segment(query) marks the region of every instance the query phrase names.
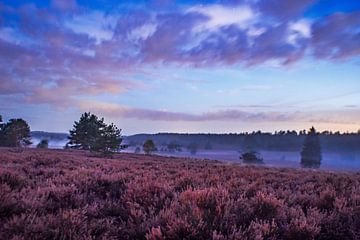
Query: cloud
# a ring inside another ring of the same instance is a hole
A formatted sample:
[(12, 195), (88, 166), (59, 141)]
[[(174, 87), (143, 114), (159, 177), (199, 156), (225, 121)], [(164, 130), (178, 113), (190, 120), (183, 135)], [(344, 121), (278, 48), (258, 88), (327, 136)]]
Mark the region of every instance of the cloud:
[[(260, 122), (297, 122), (347, 124), (355, 125), (360, 123), (356, 119), (360, 119), (360, 112), (348, 110), (330, 110), (301, 112), (297, 111), (290, 112), (264, 111), (260, 112), (252, 111), (246, 111), (235, 109), (225, 109), (197, 114), (190, 113), (147, 109), (130, 107), (117, 104), (92, 101), (80, 101), (77, 105), (78, 108), (83, 111), (90, 111), (114, 118), (118, 118), (118, 117), (142, 120), (177, 122), (196, 122), (221, 121)], [(265, 106), (261, 106), (262, 109)]]
[(77, 33), (87, 34), (89, 36), (96, 39), (98, 43), (105, 40), (110, 40), (112, 39), (117, 20), (117, 17), (112, 15), (107, 15), (102, 12), (98, 11), (93, 11), (88, 13), (80, 15), (76, 15), (65, 21), (65, 26)]
[(332, 15), (326, 17), (316, 22), (313, 27), (313, 36), (311, 39), (311, 44), (314, 51), (315, 57), (325, 59), (346, 59), (352, 56), (358, 56), (360, 53), (360, 12), (352, 12), (350, 13), (336, 13)]
[(253, 121), (284, 121), (289, 119), (286, 114), (267, 112), (269, 113), (252, 113), (243, 111), (235, 110), (230, 109), (204, 113), (200, 114), (196, 114), (159, 110), (155, 110), (129, 107), (111, 103), (106, 103), (90, 101), (82, 101), (78, 103), (78, 107), (83, 110), (87, 109), (96, 112), (100, 112), (108, 116), (115, 117), (134, 118), (142, 120), (163, 121), (188, 121), (192, 122), (203, 121), (226, 121), (230, 120)]
[(254, 12), (251, 7), (244, 5), (245, 6), (240, 6), (232, 7), (234, 6), (211, 5), (199, 5), (201, 6), (196, 6), (189, 9), (188, 12), (192, 12), (199, 13), (207, 17), (208, 19), (195, 27), (194, 30), (198, 32), (201, 31), (207, 31), (205, 30), (213, 31), (225, 26), (236, 25), (240, 28), (247, 28), (250, 22), (256, 18), (256, 14)]
[(257, 6), (263, 14), (276, 19), (276, 20), (280, 20), (282, 21), (290, 19), (295, 19), (299, 17), (304, 11), (317, 1), (318, 0), (303, 0), (299, 1), (279, 0), (267, 0), (263, 1), (258, 1), (258, 5)]
[[(146, 68), (174, 65), (178, 66), (201, 67), (236, 65), (253, 66), (275, 61), (284, 65), (294, 63), (309, 54), (318, 59), (341, 60), (360, 55), (360, 12), (338, 13), (312, 20), (305, 18), (301, 15), (314, 1), (285, 1), (281, 0), (232, 2), (232, 4), (210, 4), (165, 8), (160, 11), (145, 11), (134, 9), (108, 12), (90, 9), (77, 5), (75, 1), (54, 1), (50, 8), (41, 8), (34, 4), (27, 4), (16, 7), (2, 6), (3, 15), (0, 27), (0, 95), (7, 96), (17, 94), (21, 100), (31, 103), (47, 103), (57, 106), (70, 106), (79, 96), (84, 98), (107, 94), (115, 96), (129, 90), (143, 87), (131, 77), (129, 73)], [(182, 115), (184, 119), (199, 119), (216, 118), (216, 114), (210, 113), (202, 116)], [(225, 112), (220, 115), (230, 118), (240, 113)], [(174, 113), (160, 113), (170, 118), (178, 116)], [(168, 2), (164, 6), (175, 5)], [(275, 2), (280, 10), (274, 8)], [(252, 117), (245, 114), (241, 117)]]

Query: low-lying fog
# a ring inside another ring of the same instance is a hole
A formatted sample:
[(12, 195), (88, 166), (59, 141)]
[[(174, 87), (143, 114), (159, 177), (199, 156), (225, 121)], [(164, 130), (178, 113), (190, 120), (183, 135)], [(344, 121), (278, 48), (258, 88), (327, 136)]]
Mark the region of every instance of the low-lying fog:
[[(359, 152), (347, 153), (340, 153), (322, 152), (322, 158), (321, 169), (332, 170), (360, 171), (360, 150)], [(157, 155), (168, 156), (187, 157), (199, 159), (204, 159), (219, 160), (227, 162), (242, 163), (242, 160), (239, 159), (240, 155), (239, 151), (235, 150), (200, 150), (195, 154), (191, 154), (188, 150), (184, 150), (180, 152), (163, 152), (159, 151), (155, 153)], [(300, 167), (300, 153), (293, 151), (258, 151), (263, 159), (266, 166), (285, 167)], [(132, 148), (129, 148), (124, 151), (127, 152), (132, 153), (136, 150)]]
[[(323, 157), (320, 169), (333, 170), (360, 171), (360, 151), (356, 152), (343, 153), (333, 152), (323, 152), (321, 157)], [(184, 149), (180, 152), (157, 151), (154, 155), (169, 156), (186, 157), (200, 159), (204, 159), (219, 160), (227, 162), (234, 162), (239, 163), (243, 162), (239, 158), (240, 154), (238, 150), (198, 150), (196, 154), (192, 154), (186, 149)], [(263, 159), (266, 166), (287, 167), (300, 167), (300, 153), (296, 151), (258, 151)], [(63, 149), (68, 140), (64, 139), (62, 140), (49, 140), (49, 148), (54, 149)], [(135, 153), (135, 147), (129, 147), (122, 152)], [(32, 141), (33, 143), (32, 147), (35, 147), (41, 140), (33, 137)]]

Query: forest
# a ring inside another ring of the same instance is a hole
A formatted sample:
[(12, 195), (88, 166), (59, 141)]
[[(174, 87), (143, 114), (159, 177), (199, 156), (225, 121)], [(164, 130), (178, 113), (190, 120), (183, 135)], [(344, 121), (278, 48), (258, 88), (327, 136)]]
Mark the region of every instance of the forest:
[[(125, 137), (127, 142), (130, 146), (137, 145), (150, 138), (154, 140), (159, 145), (167, 145), (170, 143), (177, 144), (185, 147), (192, 143), (196, 143), (199, 148), (207, 149), (211, 148), (218, 149), (237, 149), (239, 150), (249, 148), (256, 150), (285, 151), (300, 151), (304, 142), (306, 131), (304, 130), (299, 132), (293, 131), (280, 131), (273, 133), (265, 133), (260, 131), (249, 133), (210, 134), (192, 134), (170, 133), (146, 134), (139, 134)], [(318, 134), (323, 151), (327, 151), (339, 152), (360, 151), (360, 131), (356, 133), (345, 133), (325, 131)]]

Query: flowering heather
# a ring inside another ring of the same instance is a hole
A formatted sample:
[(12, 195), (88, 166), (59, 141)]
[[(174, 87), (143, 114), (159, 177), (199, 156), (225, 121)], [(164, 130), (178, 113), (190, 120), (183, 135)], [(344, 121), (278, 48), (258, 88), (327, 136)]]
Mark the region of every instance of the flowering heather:
[(3, 148), (0, 152), (0, 239), (147, 239), (151, 240), (172, 239), (308, 239), (360, 239), (360, 173), (337, 173), (312, 170), (281, 169), (249, 166), (226, 165), (219, 162), (129, 154), (115, 154), (112, 159), (98, 158), (86, 152), (78, 151), (29, 149), (19, 151)]

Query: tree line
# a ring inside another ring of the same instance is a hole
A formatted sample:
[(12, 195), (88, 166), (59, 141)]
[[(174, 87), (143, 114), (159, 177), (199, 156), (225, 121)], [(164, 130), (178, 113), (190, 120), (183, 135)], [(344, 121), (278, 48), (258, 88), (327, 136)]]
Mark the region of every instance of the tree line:
[[(69, 132), (69, 141), (64, 148), (71, 149), (88, 150), (95, 153), (99, 153), (102, 155), (110, 155), (126, 147), (125, 145), (121, 145), (123, 138), (121, 134), (121, 129), (118, 129), (114, 123), (108, 124), (105, 123), (104, 118), (100, 118), (94, 114), (85, 111), (80, 117), (79, 121), (75, 121), (73, 127)], [(0, 117), (0, 147), (25, 147), (31, 145), (30, 127), (26, 121), (22, 119), (11, 119), (6, 123), (3, 122), (1, 114)], [(143, 143), (143, 150), (147, 155), (157, 150), (156, 149), (154, 142), (149, 139)], [(48, 148), (49, 143), (48, 139), (42, 139), (37, 146), (39, 148)]]
[[(158, 146), (166, 148), (170, 151), (177, 148), (183, 148), (187, 147), (189, 143), (196, 143), (198, 148), (207, 150), (210, 149), (232, 149), (245, 150), (250, 147), (255, 150), (259, 151), (263, 150), (272, 151), (301, 151), (305, 138), (309, 131), (302, 130), (298, 132), (294, 131), (278, 131), (274, 133), (269, 133), (260, 131), (248, 133), (211, 134), (193, 134), (171, 133), (145, 134), (137, 134), (126, 138), (130, 146), (134, 146), (142, 144), (147, 139), (151, 138)], [(352, 152), (360, 150), (360, 132), (350, 133), (345, 133), (326, 131), (321, 132), (317, 132), (321, 144), (324, 151), (341, 152)]]
[[(109, 155), (120, 150), (125, 147), (121, 145), (123, 139), (121, 133), (121, 129), (112, 123), (107, 125), (104, 121), (104, 118), (100, 118), (90, 112), (86, 112), (81, 115), (79, 121), (75, 121), (73, 127), (70, 131), (69, 141), (66, 145), (66, 148), (74, 149), (87, 150), (100, 153), (104, 155)], [(2, 122), (2, 117), (0, 114), (0, 146), (9, 147), (21, 147), (31, 145), (30, 128), (27, 122), (22, 119), (11, 119), (6, 123)], [(307, 133), (302, 132), (298, 133), (305, 136), (301, 152), (301, 164), (305, 167), (319, 167), (321, 163), (321, 149), (319, 137), (321, 134), (317, 133), (313, 126)], [(257, 147), (252, 137), (257, 136), (263, 136), (262, 132), (256, 132), (252, 134), (243, 134), (239, 136), (245, 136), (243, 142), (247, 149), (254, 149)], [(243, 153), (240, 158), (245, 162), (252, 163), (250, 162), (261, 163), (262, 159), (256, 155), (256, 151), (252, 150)], [(147, 139), (142, 146), (145, 153), (150, 154), (157, 150), (153, 140)], [(286, 135), (297, 136), (297, 132), (280, 132), (270, 136), (282, 136)], [(48, 140), (44, 139), (36, 146), (39, 148), (48, 148)], [(188, 148), (192, 153), (196, 153), (197, 144), (189, 144)], [(176, 148), (179, 146), (174, 143), (174, 147)], [(333, 134), (326, 133), (328, 136)], [(227, 135), (218, 135), (222, 137)], [(269, 134), (264, 135), (269, 136)]]

